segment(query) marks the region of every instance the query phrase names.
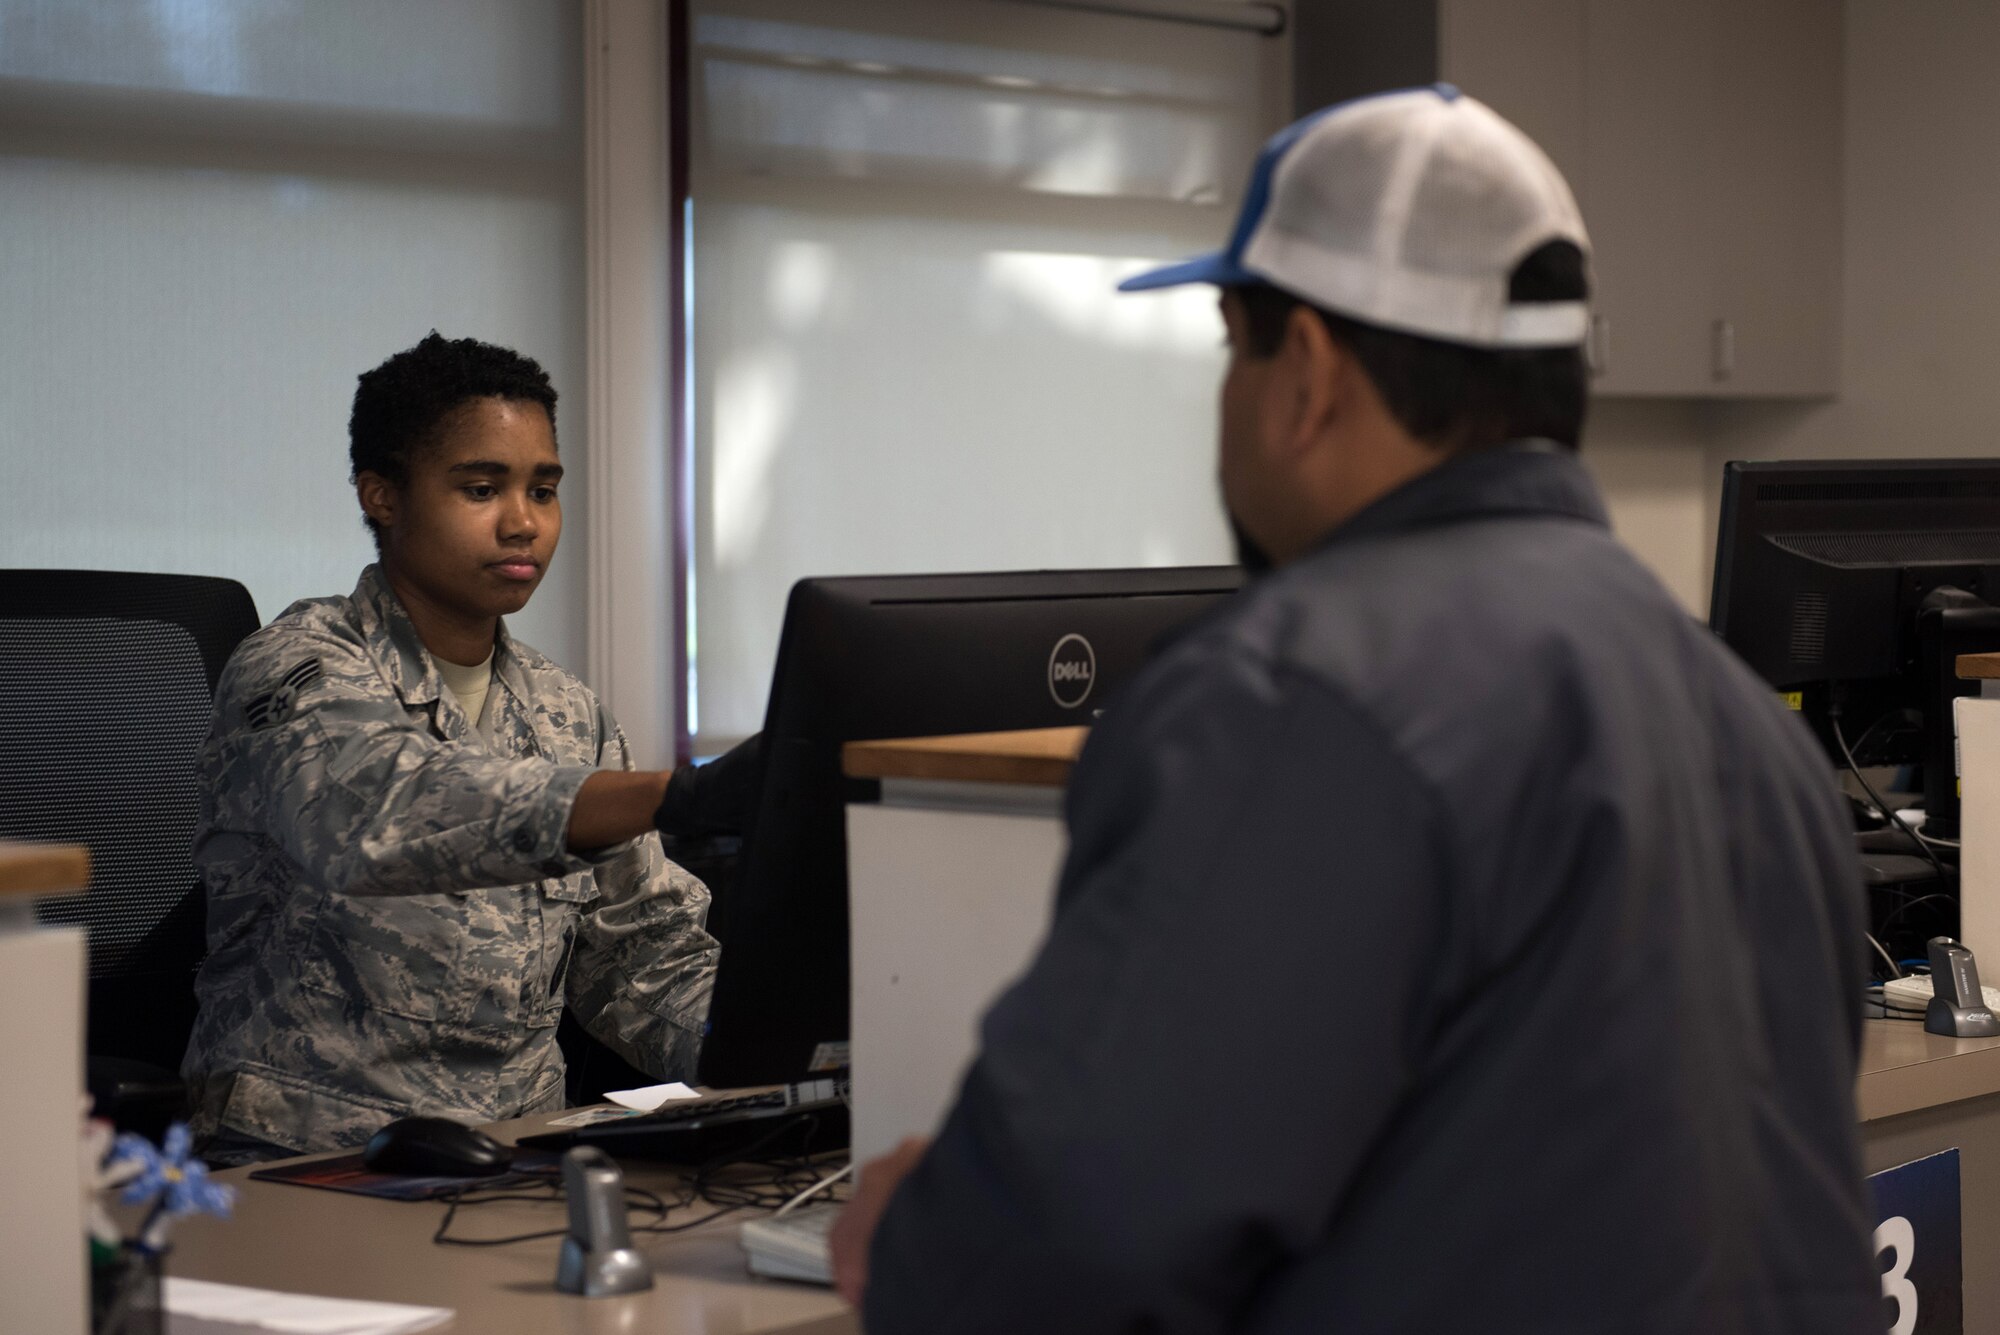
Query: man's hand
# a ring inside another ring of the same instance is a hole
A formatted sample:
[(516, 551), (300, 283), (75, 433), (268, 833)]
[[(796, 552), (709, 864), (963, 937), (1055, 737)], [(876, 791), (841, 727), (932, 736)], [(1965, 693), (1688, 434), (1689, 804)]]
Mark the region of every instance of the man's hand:
[(877, 1226), (892, 1194), (929, 1148), (929, 1138), (913, 1137), (904, 1139), (893, 1151), (862, 1166), (856, 1192), (841, 1211), (830, 1238), (835, 1287), (843, 1299), (859, 1310), (867, 1283), (868, 1255)]

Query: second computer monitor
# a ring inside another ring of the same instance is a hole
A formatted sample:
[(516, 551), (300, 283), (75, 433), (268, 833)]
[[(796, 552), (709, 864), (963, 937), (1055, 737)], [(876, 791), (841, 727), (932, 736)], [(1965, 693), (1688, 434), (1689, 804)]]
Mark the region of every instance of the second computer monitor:
[(1925, 768), (1925, 804), (1935, 832), (1955, 835), (1958, 803), (1952, 700), (1973, 690), (1954, 673), (1958, 654), (2000, 650), (2000, 459), (1852, 460), (1730, 463), (1725, 470), (1710, 623), (1731, 647), (1774, 686), (1790, 692), (1838, 765), (1850, 749), (1859, 766), (1917, 763)]
[(717, 1087), (786, 1081), (845, 1063), (848, 1013), (847, 865), (841, 747), (849, 741), (1088, 724), (1161, 642), (1235, 593), (1243, 578), (1236, 566), (801, 580), (790, 594), (765, 721), (763, 786), (737, 884), (717, 894), (710, 916), (723, 952), (700, 1065), (702, 1082)]

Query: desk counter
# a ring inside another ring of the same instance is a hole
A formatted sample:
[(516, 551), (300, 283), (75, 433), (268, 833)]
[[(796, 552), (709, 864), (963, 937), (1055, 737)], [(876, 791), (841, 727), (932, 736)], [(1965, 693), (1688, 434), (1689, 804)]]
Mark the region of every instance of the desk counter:
[[(75, 1142), (77, 1101), (84, 1087), (85, 936), (79, 927), (41, 927), (33, 905), (38, 896), (82, 893), (90, 877), (90, 856), (84, 846), (0, 841), (0, 1071), (0, 1120), (17, 1146), (48, 1146)], [(27, 1331), (80, 1335), (87, 1323), (84, 1255), (75, 1244), (85, 1222), (73, 1165), (60, 1155), (15, 1152), (0, 1175), (0, 1332)]]
[(2000, 1038), (1956, 1039), (1930, 1034), (1914, 1021), (1873, 1020), (1865, 1022), (1857, 1088), (1857, 1107), (1864, 1124), (1961, 1101), (2000, 1094)]
[(2000, 1251), (2000, 1038), (1954, 1039), (1928, 1034), (1918, 1022), (1873, 1020), (1865, 1022), (1857, 1094), (1865, 1169), (1871, 1174), (1951, 1149), (1960, 1150), (1960, 1210), (1965, 1335), (2000, 1335), (2000, 1270), (1989, 1263)]
[(75, 845), (0, 841), (0, 898), (78, 891), (88, 884), (90, 874), (90, 856), (86, 847)]
[[(444, 1247), (430, 1241), (445, 1208), (439, 1204), (395, 1202), (249, 1179), (247, 1168), (217, 1175), (241, 1192), (234, 1220), (185, 1220), (176, 1233), (170, 1271), (178, 1275), (289, 1291), (447, 1307), (458, 1313), (450, 1331), (520, 1335), (747, 1335), (751, 1332), (786, 1332), (790, 1335), (859, 1335), (854, 1315), (826, 1289), (749, 1277), (734, 1232), (741, 1213), (680, 1235), (634, 1235), (656, 1268), (656, 1288), (645, 1294), (589, 1301), (553, 1291), (556, 1238), (495, 1248)], [(1858, 1099), (1870, 1172), (1949, 1148), (1962, 1150), (1967, 1332), (2000, 1329), (2000, 1276), (1973, 1261), (2000, 1243), (2000, 1039), (1954, 1040), (1928, 1035), (1912, 1022), (1872, 1021), (1866, 1025)], [(563, 1208), (551, 1202), (490, 1204), (461, 1211), (453, 1230), (459, 1236), (497, 1236), (563, 1227)], [(546, 1116), (500, 1124), (495, 1132), (507, 1141), (545, 1127)], [(666, 1172), (637, 1163), (628, 1166), (633, 1186), (664, 1185)]]
[(853, 742), (843, 748), (843, 770), (851, 777), (893, 782), (907, 780), (1053, 787), (1064, 788), (1089, 731), (1078, 726), (996, 733)]
[[(447, 1207), (433, 1202), (401, 1202), (252, 1179), (247, 1168), (217, 1174), (240, 1191), (234, 1219), (191, 1218), (177, 1226), (168, 1270), (173, 1275), (292, 1292), (453, 1308), (457, 1317), (445, 1330), (468, 1335), (744, 1335), (785, 1331), (793, 1335), (860, 1335), (853, 1313), (827, 1288), (749, 1276), (737, 1238), (737, 1224), (756, 1215), (742, 1210), (680, 1235), (634, 1233), (634, 1243), (655, 1266), (655, 1288), (640, 1294), (591, 1300), (554, 1290), (559, 1237), (483, 1249), (436, 1245), (431, 1239)], [(564, 1228), (567, 1219), (559, 1198), (546, 1201), (494, 1203), (461, 1209), (453, 1223), (453, 1236), (493, 1237)], [(661, 1189), (675, 1179), (664, 1169), (634, 1162), (625, 1165), (630, 1185)], [(489, 1130), (508, 1142), (546, 1128), (547, 1115), (499, 1124)], [(697, 1217), (709, 1207), (700, 1204), (668, 1216), (668, 1225)]]
[[(456, 1332), (576, 1335), (746, 1335), (750, 1332), (856, 1335), (856, 1318), (829, 1290), (749, 1277), (736, 1238), (737, 1214), (679, 1235), (634, 1235), (657, 1270), (652, 1292), (590, 1301), (555, 1293), (556, 1238), (479, 1250), (431, 1243), (444, 1208), (247, 1180), (247, 1169), (220, 1175), (243, 1191), (234, 1221), (188, 1220), (178, 1232), (170, 1270), (178, 1275), (293, 1291), (451, 1307)], [(934, 1117), (969, 1049), (971, 1009), (1027, 957), (1039, 937), (1062, 837), (1054, 804), (1083, 740), (1083, 729), (1060, 729), (1010, 738), (927, 739), (849, 747), (848, 773), (884, 781), (884, 802), (861, 812), (856, 912), (866, 917), (873, 887), (908, 881), (901, 905), (938, 905), (937, 885), (977, 885), (984, 910), (969, 915), (964, 951), (983, 962), (967, 1000), (942, 1028), (928, 1063), (911, 1061), (926, 1049), (895, 1027), (909, 1023), (917, 980), (900, 966), (956, 955), (938, 948), (937, 924), (899, 910), (877, 935), (888, 948), (903, 940), (897, 972), (885, 972), (874, 1043), (865, 1042), (861, 986), (873, 966), (857, 955), (857, 1141), (866, 1108), (873, 1138), (884, 1139)], [(1915, 1023), (1871, 1020), (1866, 1026), (1856, 1097), (1869, 1172), (1951, 1148), (1962, 1150), (1966, 1332), (2000, 1332), (2000, 1270), (1982, 1262), (2000, 1251), (2000, 1039), (1954, 1040), (1928, 1035)], [(453, 1228), (464, 1235), (493, 1236), (563, 1227), (563, 1209), (552, 1202), (486, 1205), (461, 1213)], [(535, 1117), (495, 1128), (506, 1140), (539, 1129), (548, 1119)], [(633, 1186), (660, 1185), (667, 1174), (636, 1163), (629, 1168)], [(898, 1067), (923, 1075), (905, 1096), (897, 1096)], [(1011, 915), (996, 925), (993, 907), (1012, 902)]]
[(849, 778), (880, 781), (880, 800), (848, 804), (853, 1153), (861, 1165), (889, 1150), (906, 1135), (934, 1133), (975, 1048), (977, 1021), (996, 995), (1027, 965), (1045, 934), (1066, 839), (1060, 801), (1088, 730), (1068, 727), (1015, 732), (849, 743), (842, 764)]
[[(1049, 888), (1064, 848), (1059, 803), (1086, 731), (1070, 729), (850, 744), (843, 759), (849, 776), (881, 781), (881, 801), (849, 807), (850, 903), (854, 928), (854, 1037), (857, 1145), (872, 1153), (903, 1135), (930, 1130), (950, 1097), (975, 1041), (971, 1027), (991, 995), (1029, 959), (1046, 922)], [(1855, 1092), (1867, 1170), (1873, 1173), (1950, 1148), (1960, 1148), (1966, 1331), (2000, 1333), (2000, 1269), (1983, 1262), (2000, 1253), (2000, 1039), (1956, 1040), (1929, 1035), (1916, 1022), (1867, 1022)], [(2000, 676), (2000, 655), (1988, 662), (1959, 664)]]

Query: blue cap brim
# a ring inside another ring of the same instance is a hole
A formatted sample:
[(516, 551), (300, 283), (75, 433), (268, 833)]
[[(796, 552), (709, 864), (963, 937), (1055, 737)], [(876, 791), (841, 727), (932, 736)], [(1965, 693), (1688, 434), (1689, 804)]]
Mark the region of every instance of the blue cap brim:
[(1138, 274), (1119, 283), (1117, 290), (1123, 292), (1142, 291), (1196, 283), (1207, 283), (1222, 286), (1240, 285), (1262, 281), (1257, 275), (1241, 266), (1224, 250)]

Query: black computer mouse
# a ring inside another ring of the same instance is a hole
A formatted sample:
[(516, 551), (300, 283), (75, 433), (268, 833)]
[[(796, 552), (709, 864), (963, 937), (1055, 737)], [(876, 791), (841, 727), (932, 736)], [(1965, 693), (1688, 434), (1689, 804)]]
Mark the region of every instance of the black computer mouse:
[(492, 1175), (506, 1171), (513, 1161), (513, 1150), (477, 1129), (446, 1118), (414, 1115), (388, 1123), (370, 1139), (362, 1153), (363, 1164), (372, 1170), (400, 1175), (469, 1177)]

